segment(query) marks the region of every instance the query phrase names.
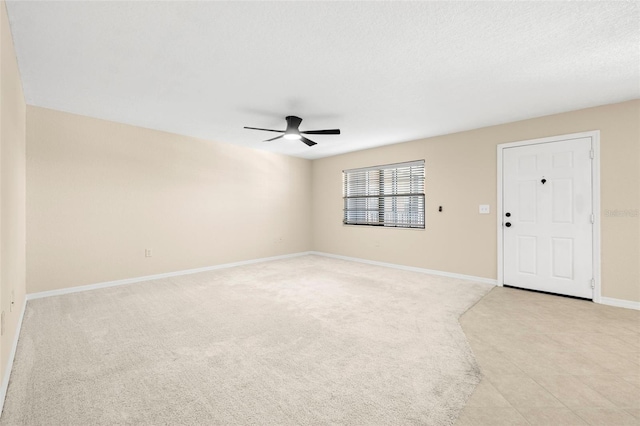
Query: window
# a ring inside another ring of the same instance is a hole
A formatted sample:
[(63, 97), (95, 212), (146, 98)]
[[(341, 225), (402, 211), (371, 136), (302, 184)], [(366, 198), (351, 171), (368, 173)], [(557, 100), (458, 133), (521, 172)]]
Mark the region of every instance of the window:
[(425, 228), (425, 202), (424, 185), (425, 177), (424, 160), (410, 162), (347, 170), (343, 171), (343, 191), (344, 209), (343, 224), (411, 228)]

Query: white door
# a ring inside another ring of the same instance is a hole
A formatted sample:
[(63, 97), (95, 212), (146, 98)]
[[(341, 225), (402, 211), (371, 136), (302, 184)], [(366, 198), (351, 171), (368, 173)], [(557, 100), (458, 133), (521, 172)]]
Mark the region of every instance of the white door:
[(593, 298), (593, 244), (592, 175), (592, 142), (590, 137), (505, 148), (503, 152), (503, 268), (504, 285), (587, 298)]

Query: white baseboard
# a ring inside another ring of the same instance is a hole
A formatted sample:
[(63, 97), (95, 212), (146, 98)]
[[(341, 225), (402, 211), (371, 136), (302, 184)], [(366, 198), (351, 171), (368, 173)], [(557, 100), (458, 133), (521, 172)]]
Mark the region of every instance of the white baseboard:
[(611, 298), (607, 297), (601, 297), (599, 303), (606, 305), (636, 310), (640, 310), (640, 302), (631, 301), (622, 299)]
[(497, 285), (497, 280), (488, 278), (467, 275), (443, 271), (414, 267), (390, 263), (376, 261), (333, 254), (322, 252), (312, 251), (308, 253), (328, 257), (351, 261), (392, 268), (415, 272), (466, 280), (488, 284)]
[[(497, 280), (487, 278), (448, 272), (401, 265), (345, 256), (322, 252), (315, 251), (311, 251), (307, 253), (322, 256), (363, 263), (394, 268), (404, 270), (442, 276), (461, 279), (490, 284), (498, 286)], [(640, 310), (640, 302), (604, 297), (600, 297), (599, 301), (594, 299), (594, 302), (611, 306), (636, 310)]]
[(248, 260), (211, 266), (158, 274), (139, 277), (92, 284), (47, 291), (27, 294), (26, 300), (32, 300), (47, 297), (56, 296), (104, 288), (129, 284), (146, 281), (171, 277), (234, 267), (269, 261), (291, 258), (310, 254), (312, 252), (300, 252), (296, 253)]
[(2, 413), (10, 379), (12, 368), (16, 353), (18, 342), (25, 313), (27, 300), (26, 296), (22, 305), (14, 337), (10, 354), (6, 365), (4, 377), (3, 377), (0, 389), (0, 416)]
[[(308, 251), (289, 254), (248, 260), (211, 266), (152, 275), (79, 286), (42, 292), (26, 294), (25, 301), (47, 297), (67, 294), (140, 282), (202, 272), (282, 259), (297, 257), (311, 254), (386, 267), (446, 277), (461, 279), (493, 285), (498, 285), (497, 280), (488, 278), (408, 266), (340, 255), (316, 251)], [(636, 310), (640, 310), (640, 302), (605, 297), (601, 297), (597, 302), (606, 305)], [(8, 384), (8, 376), (6, 376), (0, 394), (0, 414), (4, 398), (4, 393)], [(17, 334), (10, 359), (11, 365), (17, 344)], [(21, 326), (25, 308), (23, 307), (19, 324)]]

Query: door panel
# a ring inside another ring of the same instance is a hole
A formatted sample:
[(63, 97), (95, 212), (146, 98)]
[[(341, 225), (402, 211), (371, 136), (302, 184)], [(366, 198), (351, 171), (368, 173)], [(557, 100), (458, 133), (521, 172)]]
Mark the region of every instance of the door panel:
[(557, 278), (573, 279), (573, 239), (569, 238), (551, 238), (552, 246), (551, 254), (552, 266), (552, 277)]
[(530, 180), (519, 182), (519, 190), (518, 197), (519, 201), (518, 205), (519, 209), (519, 221), (534, 223), (536, 222), (537, 201), (536, 194), (536, 181)]
[(504, 284), (519, 287), (589, 298), (593, 295), (591, 284), (593, 273), (592, 182), (591, 137), (505, 148), (503, 152), (503, 252)]
[(521, 273), (532, 274), (536, 274), (537, 270), (536, 265), (537, 242), (535, 236), (528, 236), (520, 235), (518, 238), (518, 271)]
[(563, 178), (554, 180), (548, 183), (550, 187), (551, 197), (551, 201), (552, 223), (573, 223), (573, 204), (574, 206), (572, 185), (573, 183), (572, 179)]

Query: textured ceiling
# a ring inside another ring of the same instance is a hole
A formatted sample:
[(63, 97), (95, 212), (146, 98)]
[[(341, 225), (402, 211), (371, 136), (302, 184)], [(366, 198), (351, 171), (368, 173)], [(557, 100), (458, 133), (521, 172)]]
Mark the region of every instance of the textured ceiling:
[[(149, 2), (43, 2), (9, 1), (7, 7), (28, 104), (219, 141), (233, 143), (306, 158), (314, 158), (636, 98), (640, 97), (640, 19), (638, 2)], [(302, 129), (341, 128), (341, 136), (312, 136), (319, 144), (310, 148), (298, 141), (261, 142), (275, 134), (242, 129), (246, 126), (284, 129), (286, 114), (303, 117)]]

